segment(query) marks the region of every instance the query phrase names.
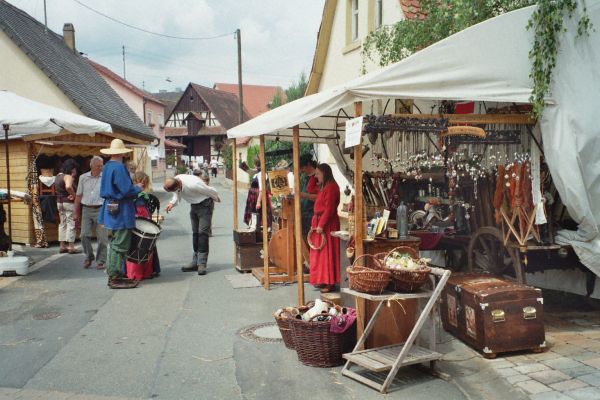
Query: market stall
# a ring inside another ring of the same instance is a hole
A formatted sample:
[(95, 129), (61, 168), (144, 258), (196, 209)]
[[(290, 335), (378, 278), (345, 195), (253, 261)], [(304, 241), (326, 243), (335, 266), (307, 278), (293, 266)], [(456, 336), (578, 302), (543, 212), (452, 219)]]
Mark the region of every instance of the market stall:
[[(541, 262), (536, 265), (536, 251), (570, 261), (570, 250), (579, 257), (569, 267), (579, 262), (597, 276), (600, 272), (598, 227), (600, 195), (595, 184), (600, 174), (591, 151), (598, 148), (598, 128), (593, 119), (600, 79), (594, 72), (598, 57), (600, 37), (591, 34), (586, 40), (576, 41), (576, 18), (567, 22), (568, 27), (561, 40), (566, 44), (558, 55), (552, 98), (547, 98), (547, 108), (539, 121), (532, 120), (527, 105), (531, 91), (529, 51), (533, 37), (526, 27), (534, 8), (529, 7), (500, 16), (462, 31), (380, 71), (363, 76), (346, 84), (287, 104), (228, 131), (229, 136), (293, 137), (296, 141), (302, 128), (327, 141), (341, 171), (353, 179), (354, 197), (352, 216), (354, 221), (352, 257), (362, 257), (369, 242), (387, 239), (378, 237), (379, 215), (368, 215), (370, 209), (384, 214), (405, 201), (407, 218), (394, 229), (410, 224), (411, 234), (418, 237), (420, 250), (441, 250), (453, 255), (437, 262), (459, 269), (478, 268), (499, 274), (512, 275), (517, 281), (524, 282), (524, 273), (537, 268), (546, 269), (550, 264)], [(352, 115), (363, 118), (362, 134), (353, 149), (346, 150), (343, 123)], [(383, 259), (388, 273), (393, 276), (395, 267), (415, 263), (403, 261), (404, 256), (390, 251)], [(410, 110), (385, 112), (388, 103), (412, 102)], [(363, 332), (361, 325), (370, 320), (357, 300), (358, 334)], [(600, 4), (593, 4), (587, 10), (592, 23), (600, 23)], [(467, 321), (467, 331), (474, 333), (474, 319)], [(527, 320), (532, 319), (525, 306), (523, 318)], [(454, 250), (462, 250), (466, 255), (456, 257)], [(390, 366), (371, 366), (376, 369), (388, 370)], [(395, 373), (401, 361), (391, 366)], [(497, 322), (506, 322), (499, 313)], [(358, 358), (345, 355), (349, 362)], [(375, 274), (372, 270), (356, 272)], [(409, 349), (400, 351), (402, 357)]]

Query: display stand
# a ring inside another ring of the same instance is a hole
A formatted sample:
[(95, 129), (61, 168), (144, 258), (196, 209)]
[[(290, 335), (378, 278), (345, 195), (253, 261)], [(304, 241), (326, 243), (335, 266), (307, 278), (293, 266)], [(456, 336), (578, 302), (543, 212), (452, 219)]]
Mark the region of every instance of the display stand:
[[(431, 274), (439, 278), (436, 284), (436, 280), (432, 275), (433, 291), (424, 290), (414, 293), (403, 293), (385, 292), (380, 295), (372, 295), (345, 288), (342, 292), (361, 298), (379, 303), (368, 324), (352, 352), (342, 355), (347, 361), (342, 371), (342, 375), (349, 377), (375, 389), (382, 393), (386, 393), (400, 367), (420, 363), (429, 362), (432, 370), (435, 361), (440, 359), (443, 355), (435, 351), (436, 339), (436, 330), (434, 325), (430, 332), (429, 349), (414, 344), (427, 319), (431, 319), (435, 323), (437, 312), (437, 302), (451, 274), (449, 270), (437, 268), (432, 268)], [(378, 315), (382, 308), (383, 304), (390, 300), (402, 300), (405, 299), (429, 299), (423, 309), (406, 342), (365, 350), (361, 350), (367, 338), (374, 326)], [(352, 363), (374, 372), (380, 372), (389, 371), (382, 384), (368, 377), (350, 370)]]

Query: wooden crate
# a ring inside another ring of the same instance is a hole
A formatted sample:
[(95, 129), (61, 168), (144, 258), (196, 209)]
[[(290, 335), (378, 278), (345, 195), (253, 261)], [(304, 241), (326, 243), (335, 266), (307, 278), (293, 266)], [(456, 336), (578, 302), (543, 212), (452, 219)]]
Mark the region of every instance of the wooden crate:
[(262, 254), (263, 246), (261, 242), (256, 244), (240, 244), (236, 245), (236, 269), (241, 272), (251, 272), (252, 268), (263, 268), (263, 261)]

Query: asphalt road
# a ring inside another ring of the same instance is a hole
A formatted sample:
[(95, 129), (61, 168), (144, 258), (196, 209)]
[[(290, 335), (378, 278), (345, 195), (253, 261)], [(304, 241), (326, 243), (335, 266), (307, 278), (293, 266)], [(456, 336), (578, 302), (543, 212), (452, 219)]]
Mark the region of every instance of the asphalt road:
[[(0, 387), (83, 394), (93, 396), (116, 396), (120, 398), (199, 399), (355, 399), (378, 399), (383, 397), (367, 387), (341, 376), (340, 368), (322, 369), (307, 367), (299, 363), (294, 352), (288, 350), (281, 344), (248, 342), (237, 334), (240, 329), (252, 324), (272, 321), (272, 312), (279, 307), (296, 303), (296, 286), (277, 287), (267, 293), (261, 288), (233, 289), (223, 275), (233, 274), (232, 197), (227, 187), (218, 186), (223, 201), (215, 209), (208, 274), (204, 276), (180, 272), (180, 267), (189, 261), (191, 243), (187, 204), (183, 203), (167, 216), (158, 246), (163, 271), (160, 278), (143, 282), (135, 290), (109, 290), (106, 285), (106, 276), (103, 271), (82, 269), (83, 255), (62, 255), (46, 260), (45, 265), (26, 276), (0, 288)], [(449, 382), (409, 369), (397, 389), (388, 398), (441, 399), (483, 398), (476, 394), (465, 394), (470, 386), (458, 383), (462, 378)], [(482, 372), (472, 363), (464, 379)], [(307, 286), (307, 297), (317, 297), (317, 293)], [(489, 382), (495, 382), (495, 376), (487, 376)]]

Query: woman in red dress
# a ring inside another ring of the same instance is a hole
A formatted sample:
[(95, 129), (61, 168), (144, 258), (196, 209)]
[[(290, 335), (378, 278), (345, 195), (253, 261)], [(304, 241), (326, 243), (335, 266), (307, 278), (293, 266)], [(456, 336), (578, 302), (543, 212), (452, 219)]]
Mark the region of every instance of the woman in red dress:
[(321, 189), (317, 196), (314, 205), (314, 214), (311, 226), (313, 230), (311, 241), (315, 246), (319, 246), (320, 240), (320, 233), (324, 234), (325, 244), (321, 250), (310, 249), (310, 283), (315, 286), (321, 288), (321, 292), (326, 293), (331, 291), (340, 280), (340, 258), (339, 239), (330, 235), (331, 232), (340, 230), (340, 224), (337, 211), (340, 200), (340, 189), (333, 177), (332, 171), (330, 166), (326, 164), (321, 164), (317, 166), (315, 176)]

